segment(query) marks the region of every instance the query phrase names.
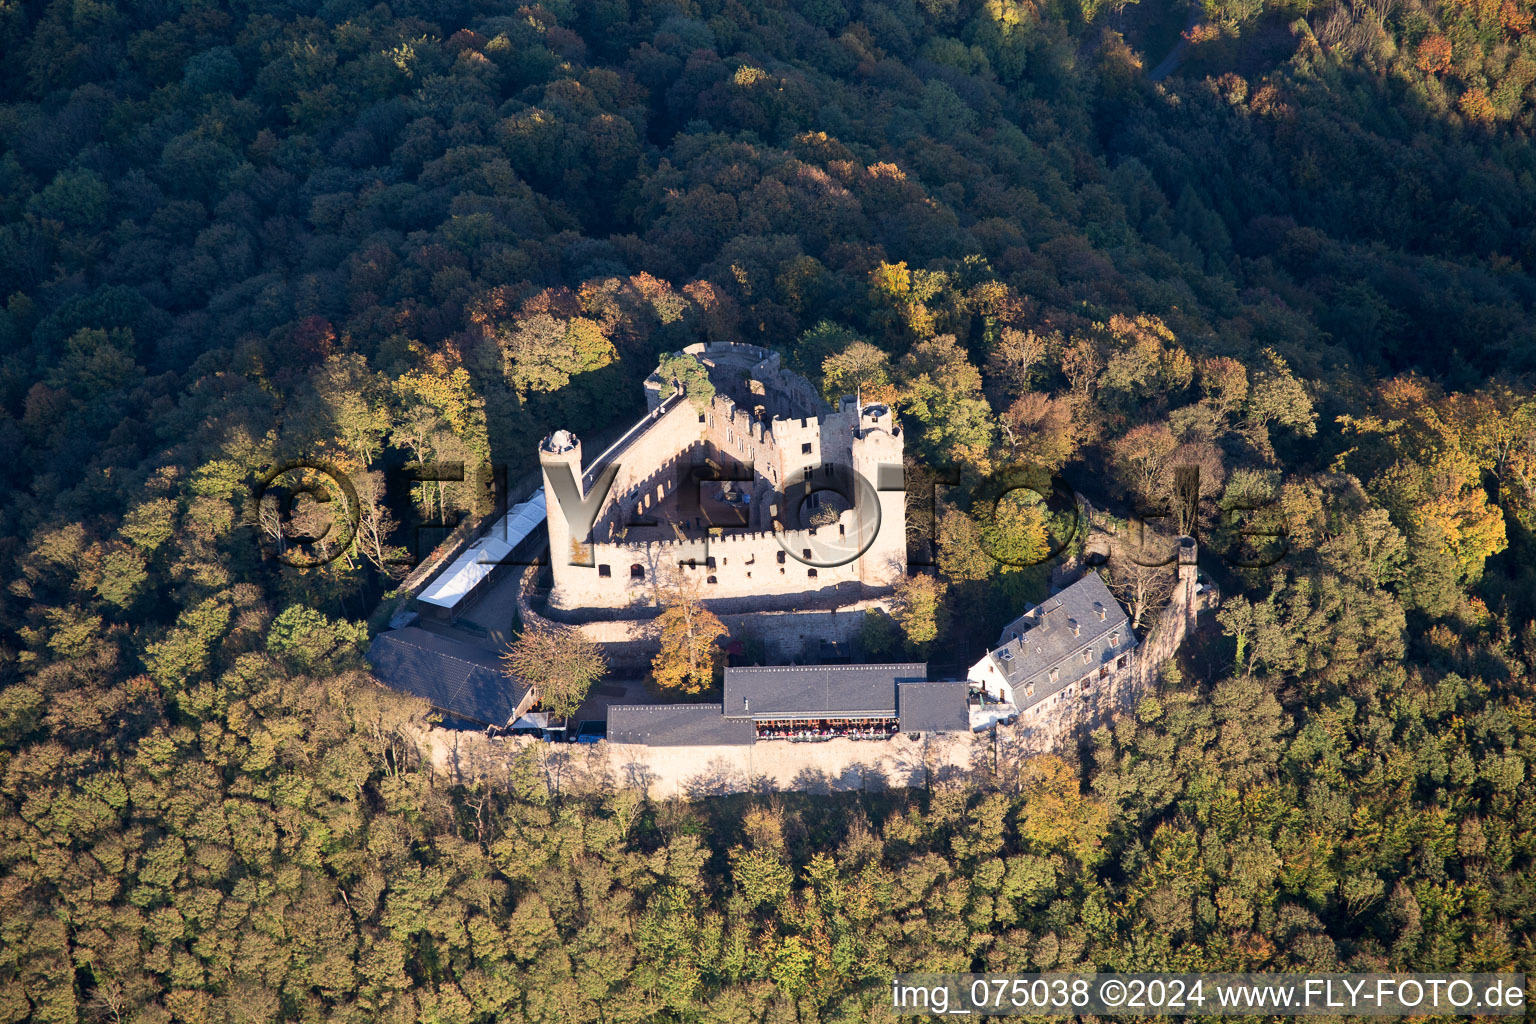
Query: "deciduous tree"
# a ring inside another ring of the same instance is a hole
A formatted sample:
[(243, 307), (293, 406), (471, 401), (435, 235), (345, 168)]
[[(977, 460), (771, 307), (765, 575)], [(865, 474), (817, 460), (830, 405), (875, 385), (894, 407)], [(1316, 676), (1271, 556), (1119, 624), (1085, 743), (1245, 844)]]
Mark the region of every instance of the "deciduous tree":
[(662, 689), (686, 693), (697, 693), (717, 685), (724, 663), (724, 651), (721, 641), (728, 637), (728, 631), (718, 617), (703, 605), (698, 582), (687, 575), (691, 570), (682, 568), (657, 584), (657, 601), (662, 610), (656, 622), (661, 651), (652, 659), (653, 679)]
[(502, 655), (508, 674), (535, 690), (540, 708), (560, 718), (566, 718), (573, 714), (586, 698), (593, 684), (603, 677), (608, 667), (606, 656), (598, 645), (585, 637), (576, 627), (541, 620), (525, 625), (512, 645)]

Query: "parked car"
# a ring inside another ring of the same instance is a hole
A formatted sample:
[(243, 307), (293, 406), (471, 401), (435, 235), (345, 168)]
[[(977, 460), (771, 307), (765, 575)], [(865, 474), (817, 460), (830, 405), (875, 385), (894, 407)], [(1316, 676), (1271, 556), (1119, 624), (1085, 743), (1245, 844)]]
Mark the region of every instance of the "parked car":
[(564, 742), (567, 738), (567, 727), (564, 721), (542, 712), (528, 712), (514, 722), (508, 730), (509, 734), (515, 736), (531, 736), (547, 742)]
[(606, 738), (606, 721), (598, 720), (582, 722), (572, 737), (573, 742), (582, 743), (596, 743)]

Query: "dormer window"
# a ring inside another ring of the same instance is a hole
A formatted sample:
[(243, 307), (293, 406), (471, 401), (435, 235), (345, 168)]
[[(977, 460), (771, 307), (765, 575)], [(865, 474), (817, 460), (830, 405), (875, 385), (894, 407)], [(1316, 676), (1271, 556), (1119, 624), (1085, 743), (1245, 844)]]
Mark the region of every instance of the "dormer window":
[(1092, 649), (1088, 649), (1083, 651), (1082, 659), (1084, 664), (1087, 664), (1091, 663), (1092, 655)]
[(1049, 678), (1051, 682), (1056, 682), (1059, 678), (1059, 669), (1053, 667), (1049, 672)]

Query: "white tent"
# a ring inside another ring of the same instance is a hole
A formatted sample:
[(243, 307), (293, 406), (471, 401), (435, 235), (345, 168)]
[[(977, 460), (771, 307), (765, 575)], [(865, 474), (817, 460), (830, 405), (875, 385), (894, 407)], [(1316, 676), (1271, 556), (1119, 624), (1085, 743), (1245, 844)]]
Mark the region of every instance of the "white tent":
[(504, 517), (483, 536), (472, 543), (425, 589), (418, 596), (418, 600), (450, 610), (458, 606), (477, 585), (508, 559), (514, 550), (545, 521), (546, 511), (544, 491), (540, 489), (527, 501), (512, 507)]

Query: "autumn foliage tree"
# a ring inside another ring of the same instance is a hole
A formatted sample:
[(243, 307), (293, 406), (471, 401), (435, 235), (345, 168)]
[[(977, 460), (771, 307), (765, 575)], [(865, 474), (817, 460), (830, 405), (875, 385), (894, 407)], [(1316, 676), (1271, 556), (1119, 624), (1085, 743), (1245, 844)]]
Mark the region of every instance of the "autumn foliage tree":
[(892, 616), (900, 627), (909, 647), (922, 653), (937, 639), (946, 622), (945, 608), (943, 604), (944, 586), (942, 581), (931, 575), (919, 574), (900, 578), (895, 587)]
[(657, 599), (661, 612), (655, 623), (660, 649), (651, 661), (652, 676), (658, 688), (675, 693), (698, 693), (718, 685), (724, 662), (723, 641), (730, 635), (721, 620), (703, 605), (699, 583), (688, 575), (689, 569), (681, 568), (657, 586)]
[(573, 714), (586, 698), (593, 684), (602, 678), (608, 667), (606, 656), (598, 645), (587, 638), (574, 626), (541, 620), (527, 623), (501, 658), (508, 674), (534, 691), (540, 708), (563, 720)]

